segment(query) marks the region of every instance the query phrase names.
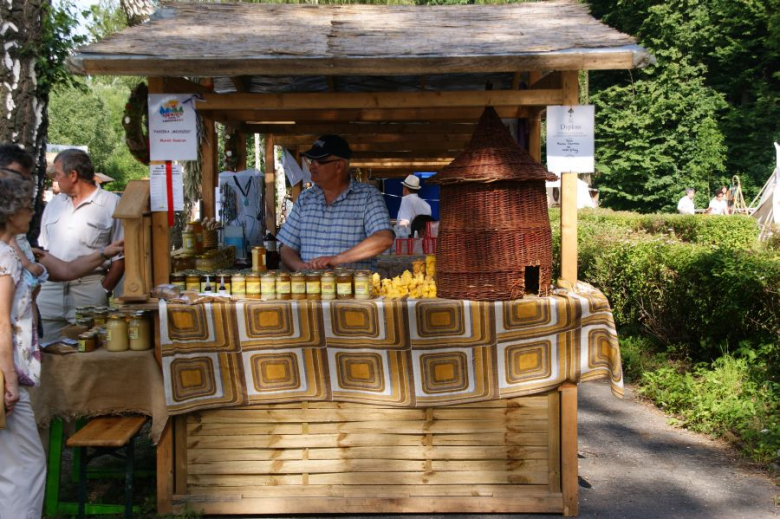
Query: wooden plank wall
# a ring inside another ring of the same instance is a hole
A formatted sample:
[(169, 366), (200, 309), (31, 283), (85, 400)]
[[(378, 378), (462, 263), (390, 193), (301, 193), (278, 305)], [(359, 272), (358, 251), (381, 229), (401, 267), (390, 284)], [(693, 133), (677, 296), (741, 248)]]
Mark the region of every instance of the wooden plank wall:
[(559, 394), (554, 392), (543, 395), (438, 408), (417, 409), (385, 408), (349, 403), (299, 403), (266, 405), (228, 410), (207, 411), (186, 415), (186, 439), (177, 436), (177, 442), (186, 440), (186, 464), (177, 463), (177, 474), (186, 469), (186, 493), (174, 496), (174, 504), (211, 514), (249, 514), (395, 512), (518, 512), (561, 513), (563, 509), (560, 477)]

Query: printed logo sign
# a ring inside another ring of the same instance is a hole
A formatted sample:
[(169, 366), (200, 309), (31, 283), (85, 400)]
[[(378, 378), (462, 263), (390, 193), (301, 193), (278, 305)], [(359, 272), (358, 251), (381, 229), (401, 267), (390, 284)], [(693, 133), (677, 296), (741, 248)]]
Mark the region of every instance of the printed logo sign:
[(197, 160), (198, 154), (197, 116), (194, 106), (194, 94), (149, 94), (149, 127), (150, 161)]

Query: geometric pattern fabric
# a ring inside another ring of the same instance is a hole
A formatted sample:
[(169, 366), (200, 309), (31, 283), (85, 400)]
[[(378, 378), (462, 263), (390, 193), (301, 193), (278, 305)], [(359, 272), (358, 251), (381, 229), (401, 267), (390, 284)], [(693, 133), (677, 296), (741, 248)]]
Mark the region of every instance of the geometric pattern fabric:
[(437, 299), (377, 299), (366, 301), (247, 301), (186, 305), (160, 303), (161, 346), (166, 402), (170, 415), (203, 409), (291, 401), (339, 401), (405, 407), (439, 406), (521, 396), (548, 391), (565, 382), (576, 382), (608, 376), (614, 395), (624, 394), (618, 342), (610, 306), (602, 293), (581, 281), (574, 292), (558, 288), (550, 298), (529, 297), (512, 301), (484, 302)]

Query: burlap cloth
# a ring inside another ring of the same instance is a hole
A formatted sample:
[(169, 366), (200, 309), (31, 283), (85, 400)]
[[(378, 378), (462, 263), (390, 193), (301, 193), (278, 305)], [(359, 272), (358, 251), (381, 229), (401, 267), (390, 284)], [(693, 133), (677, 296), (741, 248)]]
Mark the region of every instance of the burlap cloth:
[(158, 443), (168, 417), (168, 413), (165, 402), (162, 373), (152, 350), (139, 352), (133, 351), (114, 353), (99, 349), (89, 353), (76, 353), (64, 355), (44, 353), (40, 386), (30, 391), (34, 411), (39, 427), (47, 427), (52, 419), (56, 417), (68, 420), (74, 418), (113, 414), (142, 414), (152, 417), (151, 438), (154, 444)]

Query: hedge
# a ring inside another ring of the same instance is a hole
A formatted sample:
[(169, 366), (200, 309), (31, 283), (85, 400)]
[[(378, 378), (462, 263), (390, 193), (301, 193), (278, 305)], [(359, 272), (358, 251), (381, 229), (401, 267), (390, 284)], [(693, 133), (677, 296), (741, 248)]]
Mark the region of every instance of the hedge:
[[(665, 215), (642, 215), (601, 210), (579, 211), (578, 234), (578, 277), (600, 288), (610, 300), (618, 327), (629, 331), (638, 330), (650, 335), (662, 344), (684, 344), (695, 357), (706, 360), (718, 357), (723, 344), (735, 346), (745, 340), (761, 343), (778, 343), (780, 328), (780, 254), (775, 250), (761, 248), (757, 240), (757, 228), (752, 218), (737, 216), (724, 217)], [(559, 211), (550, 212), (557, 258), (559, 239)]]

